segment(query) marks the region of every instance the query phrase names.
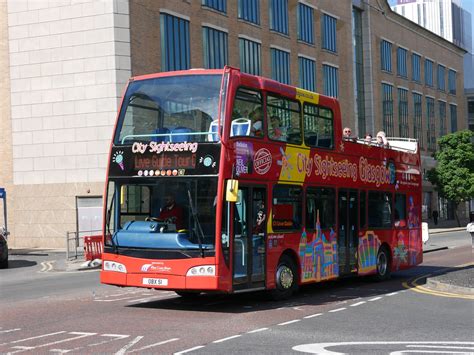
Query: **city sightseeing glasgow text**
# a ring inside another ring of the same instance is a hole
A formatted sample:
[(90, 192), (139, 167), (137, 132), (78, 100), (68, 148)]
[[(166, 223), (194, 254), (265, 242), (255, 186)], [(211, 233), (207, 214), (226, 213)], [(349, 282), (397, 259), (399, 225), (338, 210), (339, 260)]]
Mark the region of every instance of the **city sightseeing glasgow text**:
[(299, 153), (297, 157), (297, 168), (299, 173), (305, 173), (309, 177), (313, 172), (315, 176), (320, 176), (324, 179), (330, 177), (346, 179), (352, 179), (355, 183), (359, 178), (361, 182), (373, 183), (378, 187), (383, 184), (390, 184), (391, 178), (390, 169), (389, 169), (383, 165), (378, 165), (370, 164), (366, 158), (360, 157), (358, 164), (351, 162), (347, 159), (337, 161), (332, 157), (327, 156), (323, 157), (317, 154), (313, 155), (313, 159), (309, 158), (303, 154)]

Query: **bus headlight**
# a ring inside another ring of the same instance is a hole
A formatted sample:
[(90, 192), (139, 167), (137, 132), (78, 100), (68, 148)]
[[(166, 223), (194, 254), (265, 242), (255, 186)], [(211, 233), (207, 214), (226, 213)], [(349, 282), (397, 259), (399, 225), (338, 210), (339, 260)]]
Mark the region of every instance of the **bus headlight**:
[(125, 265), (123, 265), (123, 264), (111, 261), (105, 261), (104, 264), (104, 271), (113, 271), (117, 272), (126, 273), (127, 271)]
[(215, 266), (213, 265), (201, 265), (203, 266), (198, 266), (190, 268), (187, 273), (186, 276), (215, 276)]

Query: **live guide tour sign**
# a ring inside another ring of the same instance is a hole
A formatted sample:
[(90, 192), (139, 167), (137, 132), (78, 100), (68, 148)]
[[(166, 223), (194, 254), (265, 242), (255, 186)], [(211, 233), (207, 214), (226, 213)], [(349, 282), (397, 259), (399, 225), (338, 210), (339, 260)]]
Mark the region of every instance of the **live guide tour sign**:
[(219, 163), (220, 146), (212, 143), (186, 142), (135, 142), (130, 145), (122, 146), (113, 146), (112, 151), (110, 165), (110, 176), (123, 177), (129, 177), (133, 176), (140, 177), (161, 177), (193, 175), (213, 175), (218, 173)]

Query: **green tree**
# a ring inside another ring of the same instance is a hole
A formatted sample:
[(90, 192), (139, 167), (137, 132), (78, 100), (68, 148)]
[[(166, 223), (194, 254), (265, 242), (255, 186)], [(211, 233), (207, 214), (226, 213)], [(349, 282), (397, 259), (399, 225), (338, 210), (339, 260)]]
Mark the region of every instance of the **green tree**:
[(444, 136), (438, 140), (439, 149), (434, 155), (435, 160), (437, 160), (437, 166), (428, 172), (428, 179), (434, 186), (441, 196), (452, 201), (455, 207), (455, 216), (459, 227), (460, 223), (457, 213), (457, 208), (460, 202), (468, 201), (474, 197), (474, 132), (469, 130), (460, 131)]

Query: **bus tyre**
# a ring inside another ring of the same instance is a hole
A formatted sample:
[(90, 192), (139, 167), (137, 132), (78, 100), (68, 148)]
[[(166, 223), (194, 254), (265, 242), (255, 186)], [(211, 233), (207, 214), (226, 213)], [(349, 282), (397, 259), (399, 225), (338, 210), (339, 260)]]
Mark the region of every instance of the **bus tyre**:
[(279, 263), (276, 270), (275, 280), (276, 284), (276, 288), (271, 291), (271, 295), (274, 300), (281, 300), (288, 299), (293, 293), (297, 291), (298, 287), (297, 278), (297, 268), (293, 260), (287, 255), (283, 255), (280, 259)]
[(375, 279), (378, 281), (383, 281), (389, 279), (390, 277), (391, 272), (390, 267), (390, 254), (388, 249), (386, 246), (382, 246), (379, 250), (377, 255), (376, 264), (376, 272)]

